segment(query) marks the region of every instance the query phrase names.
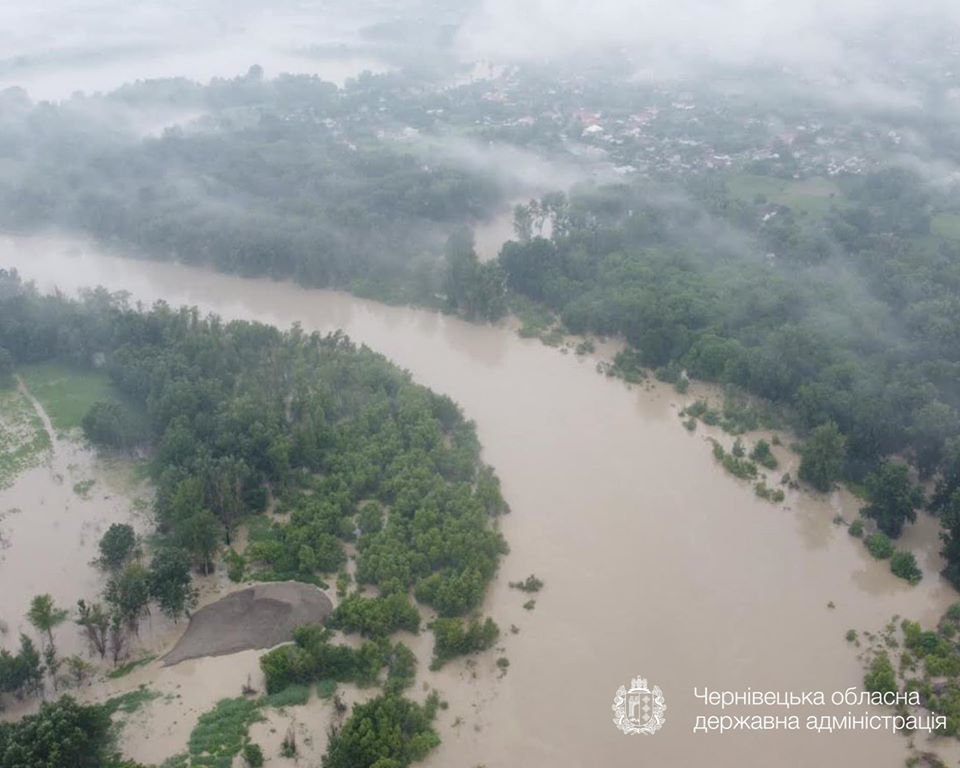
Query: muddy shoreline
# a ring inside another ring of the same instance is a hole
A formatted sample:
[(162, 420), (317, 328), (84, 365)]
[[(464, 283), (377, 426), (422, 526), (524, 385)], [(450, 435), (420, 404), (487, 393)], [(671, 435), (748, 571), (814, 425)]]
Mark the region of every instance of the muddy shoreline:
[[(422, 664), (418, 680), (439, 690), (449, 706), (437, 719), (442, 743), (424, 765), (633, 765), (639, 760), (665, 765), (865, 765), (900, 768), (906, 755), (907, 740), (889, 733), (727, 735), (721, 738), (691, 734), (699, 708), (692, 689), (837, 690), (862, 683), (861, 665), (843, 639), (847, 629), (883, 626), (895, 613), (932, 624), (957, 595), (940, 577), (936, 522), (924, 514), (899, 543), (916, 554), (926, 578), (915, 588), (896, 578), (833, 520), (838, 514), (852, 520), (860, 503), (842, 490), (820, 497), (789, 490), (782, 506), (756, 498), (750, 486), (732, 479), (713, 459), (702, 428), (691, 434), (682, 429), (678, 412), (699, 393), (678, 394), (667, 386), (633, 386), (596, 374), (597, 356), (564, 355), (502, 327), (478, 326), (426, 311), (386, 306), (331, 291), (307, 290), (287, 283), (237, 278), (184, 266), (122, 259), (75, 240), (1, 238), (0, 265), (15, 267), (47, 291), (101, 284), (112, 290), (130, 290), (132, 301), (198, 305), (203, 311), (326, 332), (340, 329), (410, 370), (416, 380), (455, 399), (476, 422), (486, 461), (496, 467), (513, 512), (501, 521), (510, 550), (482, 608), (504, 628), (516, 626), (494, 653), (428, 673), (429, 633), (409, 639)], [(190, 730), (187, 721), (225, 695), (236, 696), (248, 674), (257, 678), (256, 651), (188, 662), (162, 670), (156, 662), (128, 677), (119, 690), (147, 681), (173, 700), (159, 699), (146, 710), (144, 728), (126, 730), (124, 747), (132, 758), (157, 762), (181, 749)], [(652, 740), (623, 737), (609, 719), (615, 689), (640, 673), (662, 688), (670, 707), (667, 727)], [(532, 611), (523, 608), (526, 597), (507, 585), (533, 571), (548, 584)], [(502, 654), (511, 661), (507, 675), (499, 677), (494, 660)], [(322, 724), (313, 739), (320, 750)]]

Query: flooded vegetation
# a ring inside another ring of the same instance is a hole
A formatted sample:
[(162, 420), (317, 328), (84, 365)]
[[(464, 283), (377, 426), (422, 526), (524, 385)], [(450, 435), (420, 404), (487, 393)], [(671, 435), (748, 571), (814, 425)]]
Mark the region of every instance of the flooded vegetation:
[(737, 0), (518, 4), (505, 0), (279, 0), (275, 3), (58, 1), (0, 13), (0, 768), (478, 768), (519, 765), (836, 766), (935, 768), (960, 762), (960, 203), (957, 5), (948, 1), (798, 0), (765, 8)]
[[(684, 702), (684, 691), (731, 676), (751, 677), (756, 684), (781, 687), (858, 685), (861, 666), (842, 638), (850, 627), (880, 626), (895, 614), (934, 623), (956, 595), (942, 579), (936, 520), (924, 515), (906, 529), (899, 545), (915, 554), (925, 578), (913, 588), (872, 558), (835, 518), (853, 521), (862, 502), (843, 489), (820, 496), (785, 486), (785, 502), (775, 506), (733, 480), (714, 462), (706, 436), (733, 442), (718, 426), (686, 431), (679, 412), (711, 394), (695, 385), (682, 396), (666, 385), (628, 385), (597, 373), (595, 355), (566, 355), (505, 328), (480, 326), (424, 311), (387, 307), (336, 293), (305, 290), (289, 284), (238, 279), (188, 267), (126, 260), (75, 241), (7, 238), (2, 258), (45, 290), (74, 291), (87, 283), (130, 292), (132, 300), (194, 305), (230, 318), (258, 319), (285, 327), (294, 322), (325, 332), (340, 329), (409, 368), (417, 380), (456, 398), (476, 422), (486, 461), (497, 467), (512, 511), (501, 520), (511, 550), (481, 608), (502, 628), (495, 649), (430, 671), (432, 633), (403, 637), (418, 659), (418, 678), (439, 691), (449, 708), (437, 712), (437, 730), (445, 736), (427, 765), (471, 760), (582, 761), (591, 753), (626, 760), (632, 748), (600, 718), (574, 733), (557, 733), (541, 715), (580, 722), (586, 706), (603, 712), (623, 673), (623, 658), (656, 666), (660, 686), (674, 692), (674, 718), (693, 720), (695, 700)], [(796, 766), (848, 749), (878, 765), (900, 765), (907, 745), (895, 736), (872, 733), (867, 737), (809, 735), (794, 742)], [(155, 701), (147, 709), (171, 712), (125, 743), (138, 759), (159, 760), (155, 735), (164, 731), (170, 744), (187, 738), (189, 727), (164, 725), (179, 712), (205, 710), (216, 701), (181, 688), (182, 703)], [(247, 677), (259, 680), (257, 655), (239, 655), (251, 661), (245, 668), (196, 659), (159, 674), (153, 667), (130, 675), (130, 684), (158, 674), (159, 690), (172, 690), (175, 671), (186, 664), (201, 681), (222, 674), (214, 689), (232, 697)], [(679, 729), (662, 733), (646, 749), (696, 762), (717, 755), (718, 746)], [(547, 584), (531, 612), (524, 607), (531, 597), (509, 586), (532, 571)], [(734, 739), (722, 745), (723, 761), (754, 759), (756, 742)], [(787, 447), (772, 445), (780, 472), (798, 475), (800, 457)], [(748, 446), (762, 439), (790, 443), (789, 434), (759, 430), (741, 435)], [(782, 647), (792, 647), (793, 664), (782, 665)], [(495, 661), (506, 657), (510, 671), (503, 676)], [(769, 759), (786, 760), (772, 743)], [(708, 651), (702, 641), (705, 630), (712, 637)]]

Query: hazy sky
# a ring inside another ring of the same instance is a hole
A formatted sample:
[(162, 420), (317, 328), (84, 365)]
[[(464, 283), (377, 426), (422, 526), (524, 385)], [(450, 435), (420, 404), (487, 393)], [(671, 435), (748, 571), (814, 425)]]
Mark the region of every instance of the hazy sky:
[(288, 0), (253, 2), (249, 0), (149, 0), (140, 3), (123, 0), (56, 0), (31, 4), (16, 0), (0, 0), (0, 88), (16, 84), (26, 88), (34, 98), (63, 99), (75, 91), (111, 90), (133, 79), (179, 76), (205, 81), (214, 76), (230, 77), (242, 74), (254, 63), (260, 64), (270, 76), (284, 71), (314, 73), (338, 82), (367, 68), (384, 68), (360, 55), (346, 55), (337, 63), (307, 55), (310, 46), (336, 45), (351, 46), (357, 42), (357, 30), (367, 21), (348, 10), (349, 3)]
[[(323, 62), (305, 55), (310, 46), (357, 45), (363, 25), (380, 20), (446, 18), (438, 9), (447, 7), (451, 19), (463, 19), (453, 47), (464, 61), (483, 59), (502, 62), (548, 59), (625, 49), (636, 63), (636, 75), (655, 79), (692, 73), (701, 76), (718, 66), (762, 64), (787, 67), (801, 77), (843, 79), (838, 96), (856, 102), (898, 108), (917, 107), (917, 95), (889, 74), (892, 55), (911, 63), (935, 49), (931, 35), (960, 27), (960, 0), (444, 0), (435, 4), (421, 0), (358, 3), (345, 0), (143, 0), (46, 0), (33, 4), (17, 0), (0, 0), (0, 86), (23, 84), (35, 98), (63, 98), (76, 89), (104, 91), (136, 78), (182, 75), (201, 80), (241, 74), (253, 63), (260, 63), (270, 76), (281, 71), (310, 72), (338, 81), (367, 67), (384, 68), (367, 54), (355, 53), (355, 61)], [(878, 45), (879, 32), (887, 37)]]
[[(708, 64), (752, 65), (758, 63), (782, 64), (810, 74), (874, 68), (884, 63), (876, 60), (878, 52), (854, 54), (849, 45), (884, 29), (911, 52), (923, 51), (924, 39), (931, 30), (941, 31), (960, 24), (960, 4), (954, 0), (482, 0), (479, 8), (459, 31), (465, 57), (522, 59), (573, 55), (621, 46), (663, 72)], [(884, 46), (883, 53), (891, 53), (889, 46)]]

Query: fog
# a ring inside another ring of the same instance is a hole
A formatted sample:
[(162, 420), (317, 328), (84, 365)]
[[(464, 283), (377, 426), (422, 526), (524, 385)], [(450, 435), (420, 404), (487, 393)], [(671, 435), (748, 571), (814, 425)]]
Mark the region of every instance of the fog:
[[(646, 0), (627, 2), (620, 0), (541, 0), (519, 4), (506, 0), (483, 0), (480, 7), (467, 19), (458, 36), (466, 57), (519, 60), (551, 58), (587, 54), (617, 46), (634, 55), (644, 68), (663, 67), (666, 72), (701, 66), (770, 64), (794, 68), (801, 74), (848, 73), (889, 61), (894, 55), (909, 57), (922, 54), (928, 36), (960, 21), (960, 7), (948, 0), (929, 0), (920, 4), (905, 0), (797, 0), (793, 2), (768, 2), (764, 0)], [(902, 47), (898, 50), (872, 48), (871, 42), (888, 38)]]
[(283, 72), (313, 73), (338, 83), (365, 70), (386, 71), (388, 65), (373, 58), (361, 45), (360, 30), (375, 17), (346, 3), (304, 3), (287, 0), (269, 4), (215, 0), (208, 2), (132, 3), (71, 0), (30, 6), (6, 1), (0, 6), (0, 86), (20, 85), (35, 99), (64, 99), (77, 90), (87, 92), (108, 91), (137, 79), (184, 76), (201, 81), (241, 74), (252, 64), (259, 63), (270, 77)]

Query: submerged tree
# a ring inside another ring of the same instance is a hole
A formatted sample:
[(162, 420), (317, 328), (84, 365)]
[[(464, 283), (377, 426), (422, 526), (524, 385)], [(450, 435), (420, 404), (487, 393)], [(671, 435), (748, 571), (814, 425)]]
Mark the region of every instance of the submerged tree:
[(899, 537), (906, 521), (916, 521), (916, 509), (923, 504), (923, 496), (921, 490), (910, 481), (908, 466), (891, 462), (883, 462), (877, 471), (867, 476), (866, 483), (868, 505), (860, 511), (863, 515), (876, 521), (878, 528), (892, 538)]
[(114, 523), (110, 525), (108, 529), (101, 538), (98, 546), (100, 553), (99, 564), (105, 569), (115, 572), (124, 567), (135, 554), (137, 545), (135, 532), (130, 525)]
[(63, 623), (67, 617), (67, 611), (56, 607), (51, 595), (47, 594), (36, 595), (31, 602), (27, 617), (33, 627), (44, 636), (50, 647), (54, 647), (53, 629)]
[(78, 609), (79, 617), (75, 622), (81, 628), (91, 648), (103, 659), (107, 650), (108, 635), (110, 626), (110, 614), (104, 610), (103, 606), (99, 603), (88, 604), (81, 598), (78, 602)]
[(801, 464), (799, 470), (799, 477), (821, 491), (827, 492), (841, 475), (846, 452), (846, 440), (834, 422), (829, 421), (816, 428), (801, 449)]

